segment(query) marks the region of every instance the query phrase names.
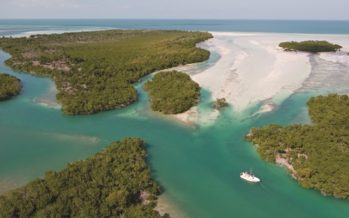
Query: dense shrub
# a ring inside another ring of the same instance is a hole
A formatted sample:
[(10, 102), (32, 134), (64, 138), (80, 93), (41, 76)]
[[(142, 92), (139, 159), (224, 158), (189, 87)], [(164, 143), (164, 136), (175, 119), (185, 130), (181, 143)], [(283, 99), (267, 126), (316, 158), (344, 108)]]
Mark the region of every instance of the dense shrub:
[(196, 44), (212, 37), (210, 33), (196, 32), (172, 31), (126, 30), (111, 30), (105, 31), (40, 35), (33, 36), (29, 38), (0, 38), (0, 47), (11, 54), (12, 58), (8, 60), (7, 64), (16, 69), (48, 76), (54, 79), (59, 91), (57, 98), (62, 105), (62, 110), (67, 114), (89, 114), (126, 106), (137, 100), (137, 93), (132, 84), (142, 77), (155, 71), (173, 67), (178, 65), (204, 61), (209, 58), (209, 52), (196, 47)]
[(293, 174), (302, 186), (319, 190), (325, 195), (332, 195), (338, 198), (349, 199), (349, 100), (348, 95), (330, 95), (311, 98), (308, 103), (309, 113), (314, 125), (293, 125), (285, 127), (277, 125), (271, 125), (261, 128), (253, 128), (247, 139), (257, 145), (257, 149), (262, 158), (268, 161), (274, 162), (277, 156), (281, 156), (287, 160), (294, 168)]
[(15, 77), (12, 76), (7, 74), (1, 74), (0, 72), (0, 101), (6, 100), (10, 98), (19, 94), (22, 88), (21, 81)]
[(279, 44), (280, 47), (287, 51), (300, 51), (316, 53), (319, 52), (334, 52), (339, 50), (343, 47), (342, 46), (335, 44), (330, 43), (326, 41), (313, 41), (309, 40), (311, 41), (294, 42), (296, 41), (287, 42), (283, 42)]
[(200, 88), (198, 84), (191, 80), (190, 76), (184, 73), (176, 71), (169, 71), (165, 72), (161, 72), (155, 75), (153, 79), (145, 84), (145, 90), (149, 92), (151, 104), (152, 109), (166, 114), (175, 114), (185, 112), (198, 103), (200, 95)]
[[(146, 153), (144, 149), (142, 140), (135, 138), (129, 138), (122, 141), (113, 143), (104, 150), (87, 159), (70, 164), (66, 168), (59, 172), (47, 172), (44, 178), (35, 180), (23, 187), (10, 192), (0, 197), (0, 217), (9, 218), (48, 217), (79, 217), (83, 218), (108, 217), (143, 217), (152, 218), (161, 216), (154, 209), (154, 199), (159, 193), (159, 188), (155, 182), (150, 178), (150, 171), (145, 161)], [(143, 204), (140, 196), (143, 191), (148, 192), (151, 197), (148, 204)]]

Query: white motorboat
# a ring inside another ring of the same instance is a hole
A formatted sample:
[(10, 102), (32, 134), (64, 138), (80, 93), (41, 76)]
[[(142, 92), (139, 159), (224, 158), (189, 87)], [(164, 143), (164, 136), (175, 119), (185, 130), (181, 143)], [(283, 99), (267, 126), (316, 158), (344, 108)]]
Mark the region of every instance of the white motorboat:
[(255, 183), (259, 183), (261, 180), (257, 177), (251, 172), (244, 172), (240, 173), (240, 178), (245, 180), (249, 182)]

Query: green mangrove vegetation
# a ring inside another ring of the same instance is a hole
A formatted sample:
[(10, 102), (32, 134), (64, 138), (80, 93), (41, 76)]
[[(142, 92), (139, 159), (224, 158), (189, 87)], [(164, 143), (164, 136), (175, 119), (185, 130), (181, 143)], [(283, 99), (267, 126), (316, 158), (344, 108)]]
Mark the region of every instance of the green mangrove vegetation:
[(209, 52), (196, 47), (196, 44), (213, 37), (210, 33), (201, 32), (167, 31), (134, 30), (111, 30), (105, 31), (71, 33), (44, 35), (35, 35), (28, 38), (0, 38), (0, 48), (13, 55), (6, 63), (15, 69), (51, 77), (55, 81), (58, 91), (57, 98), (61, 105), (64, 113), (72, 115), (83, 114), (89, 114), (113, 109), (126, 106), (137, 100), (137, 94), (133, 84), (142, 77), (155, 71), (169, 68), (179, 65), (203, 61), (209, 59)]
[(121, 141), (115, 142), (102, 151), (87, 159), (70, 164), (66, 168), (59, 172), (47, 172), (44, 178), (37, 179), (23, 187), (17, 189), (0, 196), (0, 217), (16, 218), (41, 217), (79, 217), (83, 218), (96, 217), (113, 217), (130, 218), (139, 217), (150, 218), (161, 217), (158, 212), (154, 211), (157, 196), (159, 193), (159, 186), (151, 179), (150, 172), (145, 160), (146, 154), (143, 141), (137, 138), (128, 138)]
[(149, 94), (150, 98), (151, 107), (154, 111), (158, 111), (167, 114), (176, 114), (184, 112), (188, 110), (192, 107), (198, 103), (200, 96), (200, 89), (199, 85), (195, 82), (191, 80), (190, 76), (184, 73), (176, 71), (167, 71), (156, 74), (152, 80), (147, 82), (144, 87)]
[(228, 106), (229, 104), (227, 103), (225, 98), (218, 98), (212, 103), (212, 107), (215, 109), (219, 110), (223, 108)]
[(294, 41), (288, 42), (283, 42), (278, 45), (286, 51), (299, 51), (315, 53), (322, 52), (335, 52), (341, 49), (343, 47), (339, 45), (331, 43), (327, 41), (316, 41), (311, 40), (307, 41), (298, 42)]
[(8, 99), (19, 94), (22, 88), (21, 81), (17, 78), (13, 76), (6, 74), (0, 73), (0, 101), (3, 101)]
[(304, 125), (298, 124), (285, 127), (277, 125), (270, 125), (265, 127), (252, 129), (250, 134), (246, 138), (257, 146), (257, 150), (263, 159), (272, 162), (276, 162), (287, 167), (293, 175), (303, 187), (320, 190), (325, 195), (331, 195), (340, 198), (349, 199), (349, 98), (347, 95), (341, 95), (333, 94), (328, 96), (313, 97), (308, 101), (309, 113), (312, 121), (311, 125)]

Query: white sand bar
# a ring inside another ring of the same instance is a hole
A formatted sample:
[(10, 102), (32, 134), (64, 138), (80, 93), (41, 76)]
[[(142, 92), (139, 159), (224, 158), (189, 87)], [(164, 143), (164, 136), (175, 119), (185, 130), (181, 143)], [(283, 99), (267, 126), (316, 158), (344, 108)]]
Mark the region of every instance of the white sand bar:
[[(206, 47), (208, 46), (210, 51), (214, 51), (219, 53), (221, 57), (215, 65), (198, 74), (191, 77), (203, 87), (209, 89), (212, 93), (213, 98), (220, 98), (224, 97), (233, 106), (235, 111), (241, 111), (249, 106), (276, 96), (280, 96), (287, 97), (298, 89), (302, 87), (303, 82), (307, 79), (311, 72), (311, 66), (308, 53), (298, 52), (285, 52), (277, 46), (280, 42), (287, 41), (320, 40), (325, 40), (343, 45), (345, 51), (349, 51), (349, 43), (348, 36), (342, 35), (328, 35), (286, 34), (260, 33), (235, 33), (213, 32), (214, 38), (206, 42)], [(346, 60), (346, 57), (342, 57), (341, 61)]]

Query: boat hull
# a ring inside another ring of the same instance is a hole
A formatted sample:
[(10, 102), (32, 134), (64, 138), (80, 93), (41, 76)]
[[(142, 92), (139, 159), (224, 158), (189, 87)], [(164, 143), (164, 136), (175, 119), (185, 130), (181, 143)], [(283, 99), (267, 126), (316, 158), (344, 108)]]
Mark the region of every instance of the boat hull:
[(240, 177), (242, 179), (249, 182), (254, 183), (259, 183), (261, 180), (258, 178), (254, 176), (243, 174), (241, 174)]

